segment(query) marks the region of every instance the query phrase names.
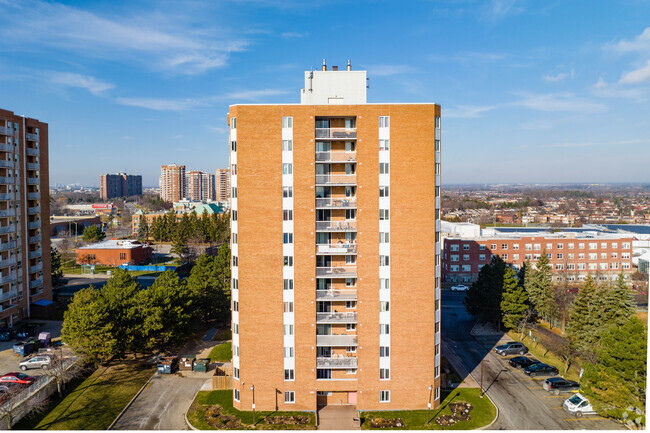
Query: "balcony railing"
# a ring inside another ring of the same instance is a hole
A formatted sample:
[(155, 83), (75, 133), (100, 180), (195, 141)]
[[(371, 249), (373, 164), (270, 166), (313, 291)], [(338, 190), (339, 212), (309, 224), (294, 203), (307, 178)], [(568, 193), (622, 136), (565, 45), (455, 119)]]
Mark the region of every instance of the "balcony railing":
[(13, 298), (17, 297), (18, 293), (18, 291), (16, 290), (11, 290), (13, 291), (3, 292), (0, 295), (0, 302), (3, 302)]
[(27, 194), (27, 198), (31, 200), (40, 200), (41, 196), (41, 193), (37, 191), (38, 192), (30, 192)]
[(316, 267), (316, 273), (317, 277), (326, 278), (355, 278), (357, 275), (357, 266), (350, 266), (348, 267)]
[(7, 267), (12, 266), (16, 264), (16, 257), (14, 256), (12, 257), (10, 257), (4, 260), (0, 259), (0, 269)]
[(355, 197), (349, 197), (347, 198), (316, 198), (316, 208), (356, 208), (357, 203)]
[(7, 143), (0, 143), (0, 151), (10, 152), (14, 152), (14, 146)]
[(316, 231), (339, 232), (345, 232), (356, 231), (357, 227), (357, 221), (349, 221), (316, 221)]
[(41, 234), (29, 237), (29, 243), (36, 243), (41, 241)]
[(356, 174), (336, 174), (318, 175), (317, 173), (315, 183), (318, 185), (345, 185), (349, 184), (353, 185), (356, 184)]
[(328, 152), (316, 152), (316, 162), (356, 162), (356, 152), (338, 151), (332, 151)]
[(336, 347), (357, 346), (357, 335), (317, 335), (316, 340), (317, 346), (322, 347)]
[(38, 134), (30, 133), (26, 133), (26, 140), (35, 141), (39, 141), (39, 136)]
[(317, 368), (357, 368), (357, 357), (331, 357), (333, 358), (317, 357)]
[(38, 177), (28, 177), (27, 179), (27, 183), (31, 185), (36, 185), (40, 184), (40, 178)]
[(6, 127), (2, 126), (0, 126), (0, 134), (11, 136), (15, 135), (14, 134), (14, 132), (13, 128)]
[(42, 263), (39, 263), (33, 266), (30, 266), (29, 271), (30, 273), (34, 273), (37, 272), (42, 271)]
[(0, 184), (13, 184), (14, 182), (14, 178), (10, 177), (0, 177)]
[(30, 290), (32, 288), (39, 287), (43, 285), (43, 283), (42, 279), (38, 279), (34, 280), (31, 280), (29, 283)]
[(354, 289), (344, 290), (317, 290), (316, 295), (317, 301), (357, 301), (357, 291)]
[(15, 209), (7, 209), (3, 210), (0, 210), (0, 217), (10, 217), (15, 216)]
[(315, 139), (356, 139), (357, 135), (356, 128), (315, 128)]
[(319, 324), (336, 324), (357, 323), (357, 312), (346, 312), (342, 313), (334, 312), (327, 312), (325, 313), (316, 313), (316, 322)]
[(15, 197), (13, 193), (1, 193), (0, 196), (0, 200), (14, 200)]
[(37, 214), (41, 212), (41, 207), (39, 206), (29, 207), (28, 212), (30, 214)]
[(42, 251), (40, 247), (39, 249), (29, 252), (29, 258), (31, 259), (39, 257), (42, 255)]
[(15, 232), (15, 225), (11, 224), (10, 225), (4, 226), (0, 226), (0, 234), (12, 233)]
[(40, 168), (40, 163), (27, 163), (26, 165), (28, 170), (39, 170)]
[(13, 161), (5, 160), (0, 160), (0, 167), (5, 168), (12, 168), (14, 167), (14, 163)]
[(323, 255), (336, 255), (357, 254), (357, 245), (355, 244), (342, 243), (340, 244), (316, 244), (316, 253)]
[(34, 156), (39, 156), (40, 152), (39, 148), (27, 147), (26, 151), (27, 155)]
[(0, 284), (6, 284), (16, 280), (17, 276), (15, 272), (13, 273), (8, 274), (10, 275), (5, 275), (0, 277)]
[(41, 226), (41, 221), (39, 220), (35, 221), (33, 221), (28, 223), (28, 228), (31, 229), (40, 228)]

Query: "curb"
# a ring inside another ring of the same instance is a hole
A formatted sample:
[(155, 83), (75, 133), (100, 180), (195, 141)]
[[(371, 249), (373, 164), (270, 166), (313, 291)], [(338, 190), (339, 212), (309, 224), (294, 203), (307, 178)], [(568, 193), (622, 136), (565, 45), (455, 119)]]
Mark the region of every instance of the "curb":
[(188, 418), (187, 413), (196, 399), (196, 398), (201, 390), (201, 388), (199, 388), (195, 394), (193, 398), (189, 408), (185, 411), (184, 415), (184, 419), (187, 426), (192, 430), (198, 431), (201, 430), (195, 427), (190, 423)]
[(152, 375), (147, 381), (135, 395), (118, 415), (115, 419), (109, 426), (106, 430), (111, 430), (116, 422), (118, 421), (127, 409), (131, 406), (134, 401), (148, 385), (152, 380), (157, 373), (153, 373)]

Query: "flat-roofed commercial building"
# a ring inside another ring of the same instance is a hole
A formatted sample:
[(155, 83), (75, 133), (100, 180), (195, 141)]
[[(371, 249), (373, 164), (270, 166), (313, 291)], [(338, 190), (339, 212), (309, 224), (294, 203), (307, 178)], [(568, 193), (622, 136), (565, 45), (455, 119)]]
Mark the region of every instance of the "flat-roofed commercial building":
[(425, 409), (440, 403), (440, 309), (439, 266), (440, 106), (433, 104), (367, 104), (366, 99), (366, 71), (354, 71), (307, 71), (300, 104), (254, 105), (231, 105), (228, 117), (230, 129), (233, 334), (234, 407), (250, 411), (254, 397), (257, 410), (315, 410), (322, 405), (354, 404), (358, 410)]

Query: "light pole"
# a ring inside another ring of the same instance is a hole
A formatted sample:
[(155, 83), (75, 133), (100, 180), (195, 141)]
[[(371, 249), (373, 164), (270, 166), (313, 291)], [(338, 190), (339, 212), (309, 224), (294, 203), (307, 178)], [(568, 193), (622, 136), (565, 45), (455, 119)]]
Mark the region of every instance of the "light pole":
[(483, 379), (484, 367), (484, 363), (485, 362), (481, 361), (481, 382), (480, 387), (481, 389), (480, 398), (483, 398), (484, 393), (483, 388)]
[(256, 424), (255, 419), (255, 393), (254, 395), (255, 388), (253, 384), (250, 388), (250, 389), (252, 392), (252, 400), (253, 418), (253, 426), (254, 428)]
[(428, 410), (427, 423), (425, 424), (429, 425), (431, 418), (432, 399), (432, 397), (433, 385), (432, 385), (428, 387), (428, 388), (430, 392), (428, 406)]

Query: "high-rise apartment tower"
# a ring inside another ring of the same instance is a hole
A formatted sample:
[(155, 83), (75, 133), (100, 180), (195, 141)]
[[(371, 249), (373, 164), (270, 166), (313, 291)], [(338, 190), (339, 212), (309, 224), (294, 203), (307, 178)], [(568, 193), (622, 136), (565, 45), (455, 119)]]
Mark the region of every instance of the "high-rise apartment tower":
[(254, 400), (257, 410), (316, 410), (319, 405), (354, 404), (358, 410), (424, 409), (440, 405), (440, 269), (439, 264), (440, 106), (434, 104), (366, 103), (366, 72), (348, 69), (305, 72), (305, 83), (300, 104), (231, 105), (228, 117), (230, 132), (232, 247), (233, 398), (235, 407), (250, 411)]
[(177, 202), (186, 197), (186, 171), (184, 165), (179, 165), (175, 164), (165, 165), (161, 166), (161, 175), (159, 180), (160, 192), (160, 196), (162, 200), (170, 202)]
[(108, 200), (112, 198), (123, 197), (128, 197), (142, 194), (142, 175), (128, 175), (125, 173), (118, 173), (116, 174), (104, 174), (100, 175), (100, 196), (102, 200)]
[(231, 194), (230, 185), (230, 169), (216, 169), (216, 200), (221, 201), (226, 201), (230, 199), (230, 192)]
[(11, 111), (0, 110), (0, 325), (9, 326), (18, 320), (31, 316), (35, 301), (51, 300), (51, 271), (49, 225), (49, 177), (48, 154), (48, 125), (37, 120), (16, 115)]
[(215, 175), (199, 171), (189, 171), (186, 176), (186, 198), (192, 200), (201, 201), (214, 200), (215, 194)]

